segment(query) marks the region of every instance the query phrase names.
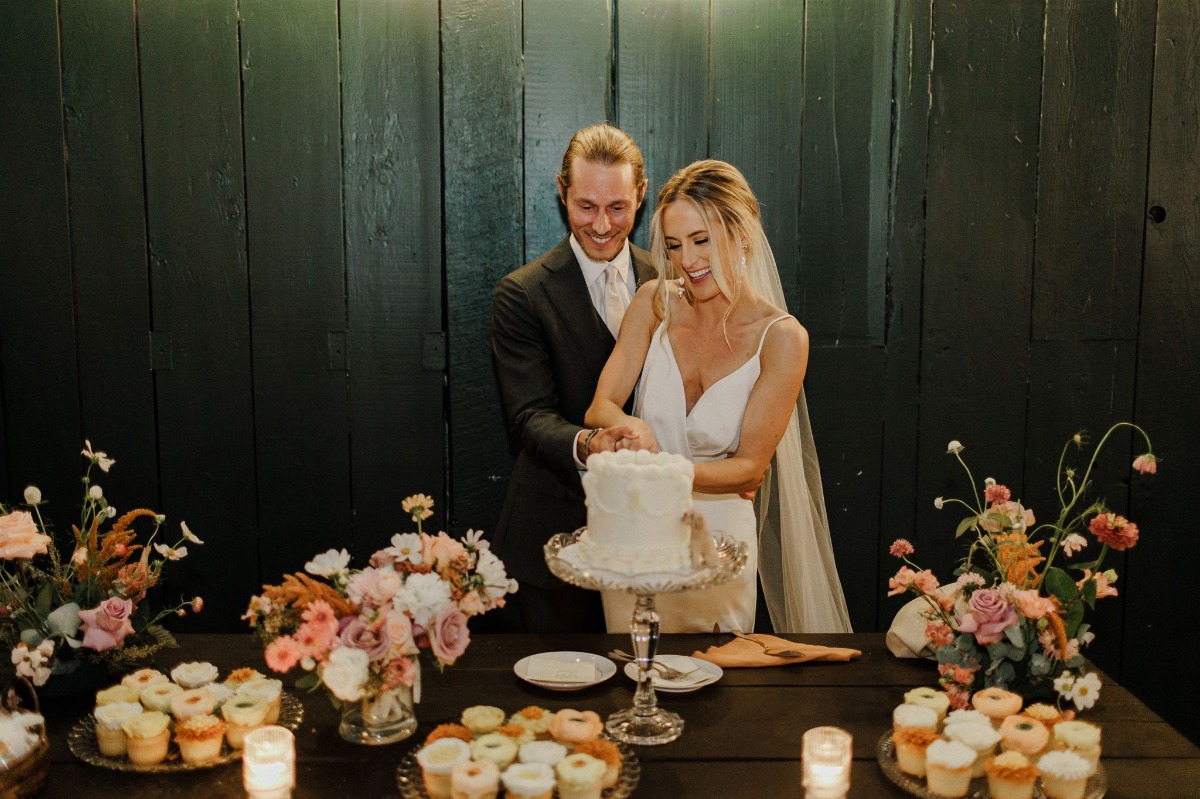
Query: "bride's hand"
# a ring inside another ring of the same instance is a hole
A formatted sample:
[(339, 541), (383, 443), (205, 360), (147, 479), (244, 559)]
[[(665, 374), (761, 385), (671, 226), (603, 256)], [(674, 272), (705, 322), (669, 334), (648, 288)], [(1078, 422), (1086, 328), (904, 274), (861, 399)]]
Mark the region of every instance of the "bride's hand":
[(627, 417), (627, 423), (619, 428), (625, 431), (623, 435), (616, 443), (615, 449), (646, 450), (653, 452), (658, 452), (659, 448), (653, 432), (647, 423), (636, 417)]

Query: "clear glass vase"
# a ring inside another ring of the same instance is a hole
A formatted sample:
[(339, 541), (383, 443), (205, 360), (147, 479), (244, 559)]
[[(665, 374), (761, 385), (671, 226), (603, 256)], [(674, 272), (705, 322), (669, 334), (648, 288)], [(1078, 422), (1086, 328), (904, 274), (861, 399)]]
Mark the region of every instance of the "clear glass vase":
[(384, 745), (407, 739), (416, 731), (418, 724), (415, 714), (415, 702), (419, 699), (420, 681), (419, 661), (414, 659), (414, 665), (418, 668), (413, 688), (403, 685), (368, 696), (357, 702), (343, 704), (339, 732), (342, 738), (352, 743), (368, 745)]

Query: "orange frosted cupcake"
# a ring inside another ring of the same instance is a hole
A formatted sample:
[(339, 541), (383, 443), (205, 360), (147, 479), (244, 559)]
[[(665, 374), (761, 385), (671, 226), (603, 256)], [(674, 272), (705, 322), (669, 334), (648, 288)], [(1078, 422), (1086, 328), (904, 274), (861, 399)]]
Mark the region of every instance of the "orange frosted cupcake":
[(510, 717), (509, 722), (520, 724), (529, 728), (535, 737), (544, 738), (549, 737), (548, 729), (554, 714), (543, 708), (536, 706), (527, 706)]
[(227, 725), (223, 721), (212, 715), (194, 715), (177, 724), (174, 736), (184, 763), (201, 763), (217, 759), (221, 752), (221, 748)]
[(579, 711), (571, 709), (559, 710), (550, 722), (548, 730), (553, 738), (558, 742), (570, 745), (577, 744), (597, 737), (603, 728), (603, 723), (597, 713), (593, 711)]
[(618, 781), (623, 758), (617, 745), (610, 741), (599, 738), (598, 738), (575, 745), (575, 753), (587, 754), (605, 763), (606, 767), (601, 783), (602, 789), (610, 788)]
[(1005, 717), (1019, 713), (1023, 704), (1023, 698), (1019, 695), (994, 686), (977, 692), (972, 696), (971, 701), (974, 708), (988, 716), (997, 728)]
[(1019, 752), (1024, 755), (1032, 757), (1045, 751), (1050, 739), (1050, 733), (1046, 726), (1034, 718), (1022, 714), (1006, 717), (1000, 727), (1000, 745), (1002, 750)]
[(535, 740), (535, 734), (529, 727), (515, 722), (510, 722), (500, 726), (495, 732), (511, 739), (519, 746), (531, 742)]
[(452, 723), (445, 723), (437, 726), (427, 737), (424, 742), (426, 746), (437, 740), (444, 738), (456, 738), (469, 744), (473, 738), (472, 732), (466, 727), (460, 724)]
[(1038, 771), (1023, 754), (1015, 751), (1008, 751), (988, 759), (985, 769), (991, 799), (1032, 799)]
[(1074, 711), (1060, 711), (1057, 707), (1044, 703), (1036, 703), (1026, 707), (1021, 714), (1038, 720), (1049, 729), (1061, 721), (1073, 720), (1074, 716)]
[(940, 736), (933, 730), (926, 728), (913, 727), (902, 730), (893, 737), (896, 749), (897, 763), (902, 772), (919, 777), (924, 777), (926, 773), (926, 753), (929, 746), (935, 741), (940, 740)]

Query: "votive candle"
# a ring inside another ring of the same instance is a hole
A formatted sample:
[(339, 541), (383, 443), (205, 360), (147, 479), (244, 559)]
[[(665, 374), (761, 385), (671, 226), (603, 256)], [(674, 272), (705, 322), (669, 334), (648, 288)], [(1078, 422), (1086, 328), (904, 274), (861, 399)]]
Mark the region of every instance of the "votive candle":
[(295, 746), (293, 733), (285, 727), (271, 725), (256, 729), (247, 734), (244, 740), (243, 761), (243, 782), (246, 793), (252, 799), (289, 799), (295, 784)]
[(850, 769), (852, 746), (852, 736), (846, 731), (836, 727), (827, 726), (809, 729), (802, 737), (802, 763), (803, 785), (807, 799), (842, 799), (847, 795), (850, 785)]

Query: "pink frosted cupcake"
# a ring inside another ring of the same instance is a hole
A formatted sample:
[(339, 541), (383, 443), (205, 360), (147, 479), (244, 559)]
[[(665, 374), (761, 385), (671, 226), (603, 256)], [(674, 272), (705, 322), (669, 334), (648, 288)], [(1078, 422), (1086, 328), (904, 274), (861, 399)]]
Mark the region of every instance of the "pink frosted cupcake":
[(1043, 752), (1047, 747), (1050, 737), (1050, 733), (1046, 726), (1034, 718), (1024, 715), (1006, 716), (1000, 727), (1001, 745), (1002, 750), (1018, 752), (1030, 758)]
[(571, 709), (559, 710), (551, 721), (548, 729), (554, 740), (567, 745), (572, 745), (596, 738), (603, 729), (603, 723), (597, 713), (593, 711), (579, 711)]
[(937, 740), (930, 744), (926, 753), (926, 772), (927, 786), (930, 791), (941, 796), (956, 798), (966, 796), (972, 779), (972, 767), (976, 759), (976, 752), (966, 745), (956, 741)]
[(974, 708), (988, 716), (997, 729), (1005, 717), (1019, 713), (1023, 704), (1023, 698), (1019, 695), (997, 687), (992, 687), (976, 692), (970, 700)]

